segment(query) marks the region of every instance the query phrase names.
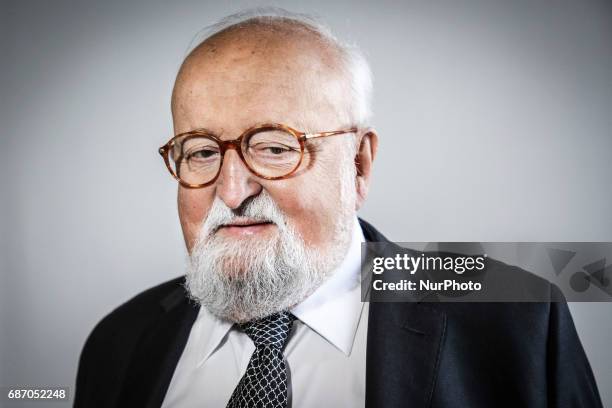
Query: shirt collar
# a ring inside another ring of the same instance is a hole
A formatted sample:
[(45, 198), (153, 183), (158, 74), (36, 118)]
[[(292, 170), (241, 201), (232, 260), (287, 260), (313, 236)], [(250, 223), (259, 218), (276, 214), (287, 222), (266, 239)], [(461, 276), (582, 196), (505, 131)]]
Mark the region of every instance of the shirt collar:
[[(306, 299), (294, 307), (291, 311), (299, 320), (321, 336), (345, 354), (350, 355), (362, 309), (360, 281), (361, 245), (365, 239), (357, 218), (355, 217), (352, 230), (352, 237), (347, 254), (342, 262), (325, 282)], [(198, 366), (204, 363), (216, 350), (222, 343), (233, 326), (232, 322), (220, 319), (213, 315), (205, 307), (200, 307), (200, 311), (192, 329), (201, 336), (202, 351), (198, 360)]]
[(200, 311), (192, 329), (196, 333), (200, 334), (201, 338), (199, 344), (204, 345), (201, 349), (201, 353), (198, 358), (197, 366), (199, 366), (205, 362), (216, 350), (223, 342), (233, 325), (233, 323), (229, 321), (221, 319), (213, 315), (204, 307), (200, 307)]

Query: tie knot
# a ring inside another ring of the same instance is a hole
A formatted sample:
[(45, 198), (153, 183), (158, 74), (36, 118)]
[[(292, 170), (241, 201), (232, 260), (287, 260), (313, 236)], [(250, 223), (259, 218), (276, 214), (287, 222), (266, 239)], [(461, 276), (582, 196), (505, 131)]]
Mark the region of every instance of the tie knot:
[(292, 324), (296, 317), (288, 312), (280, 312), (254, 321), (243, 323), (239, 325), (245, 332), (257, 347), (268, 345), (280, 348), (283, 348), (288, 337)]

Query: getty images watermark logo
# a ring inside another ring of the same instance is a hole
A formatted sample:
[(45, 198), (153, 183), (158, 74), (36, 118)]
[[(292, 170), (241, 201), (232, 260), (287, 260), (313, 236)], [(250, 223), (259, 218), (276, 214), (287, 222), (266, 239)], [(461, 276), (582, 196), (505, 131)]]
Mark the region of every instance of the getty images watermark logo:
[(498, 242), (428, 243), (387, 243), (363, 243), (362, 248), (362, 299), (370, 301), (429, 301), (544, 302), (561, 300), (587, 302), (612, 302), (612, 243), (582, 242), (578, 243), (530, 242), (526, 243)]
[[(451, 256), (429, 255), (422, 253), (418, 256), (414, 256), (404, 253), (385, 257), (374, 257), (372, 261), (372, 272), (376, 275), (380, 275), (387, 271), (402, 271), (414, 276), (418, 271), (433, 272), (437, 271), (452, 272), (458, 275), (462, 275), (466, 272), (479, 271), (485, 271), (487, 254), (479, 256)], [(416, 280), (402, 279), (398, 282), (386, 282), (382, 279), (373, 279), (372, 289), (376, 291), (386, 290), (431, 291), (478, 291), (482, 289), (482, 284), (471, 280), (461, 281), (452, 278), (439, 281), (430, 279), (420, 279)]]

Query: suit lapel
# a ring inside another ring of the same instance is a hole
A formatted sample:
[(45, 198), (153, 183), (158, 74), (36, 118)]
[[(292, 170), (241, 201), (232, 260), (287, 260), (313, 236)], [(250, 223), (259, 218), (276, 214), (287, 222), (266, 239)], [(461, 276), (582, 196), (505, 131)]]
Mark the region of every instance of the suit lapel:
[(430, 405), (438, 367), (438, 363), (445, 326), (445, 315), (416, 303), (371, 303), (369, 316), (366, 361), (366, 407), (426, 407)]
[(160, 304), (161, 312), (158, 318), (143, 336), (136, 350), (128, 370), (126, 380), (120, 397), (119, 406), (145, 407), (160, 407), (164, 398), (176, 366), (186, 344), (192, 326), (197, 316), (199, 308), (188, 301), (182, 286), (164, 298)]
[[(439, 360), (446, 326), (446, 314), (434, 309), (431, 305), (416, 302), (371, 302), (369, 310), (366, 358), (366, 407), (426, 407), (430, 406), (437, 373)], [(372, 242), (389, 242), (386, 238), (367, 223), (360, 219), (366, 240)]]

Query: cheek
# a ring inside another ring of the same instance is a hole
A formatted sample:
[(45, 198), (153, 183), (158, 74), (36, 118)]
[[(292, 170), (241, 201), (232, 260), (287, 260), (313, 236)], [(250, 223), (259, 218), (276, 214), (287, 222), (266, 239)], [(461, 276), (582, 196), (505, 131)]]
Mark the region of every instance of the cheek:
[(197, 237), (202, 222), (206, 217), (212, 205), (214, 198), (213, 190), (208, 188), (198, 189), (187, 189), (179, 186), (177, 200), (179, 217), (186, 245), (190, 252)]
[(299, 177), (270, 185), (267, 189), (285, 215), (289, 218), (289, 222), (294, 226), (307, 245), (318, 246), (323, 245), (333, 239), (332, 235), (339, 212), (339, 181), (335, 178), (313, 172)]

